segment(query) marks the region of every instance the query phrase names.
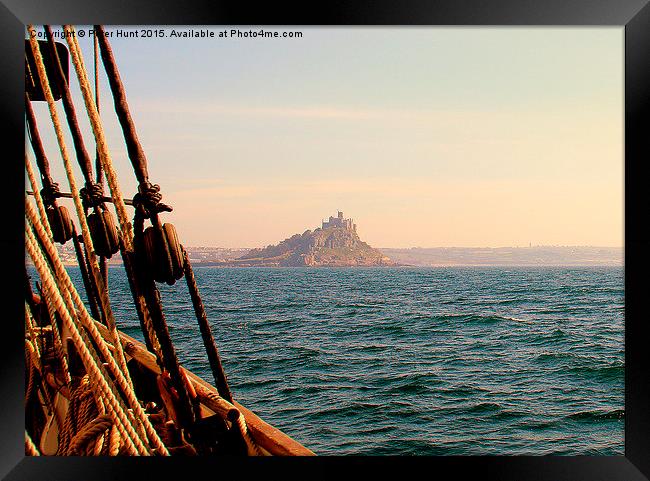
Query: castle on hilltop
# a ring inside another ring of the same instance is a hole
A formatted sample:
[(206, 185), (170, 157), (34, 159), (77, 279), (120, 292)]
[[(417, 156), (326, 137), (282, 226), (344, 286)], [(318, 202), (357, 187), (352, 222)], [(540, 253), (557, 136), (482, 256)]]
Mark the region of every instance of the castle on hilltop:
[(333, 227), (337, 227), (356, 232), (356, 224), (353, 223), (353, 219), (344, 219), (342, 211), (338, 211), (337, 218), (330, 216), (328, 221), (322, 221), (322, 229)]

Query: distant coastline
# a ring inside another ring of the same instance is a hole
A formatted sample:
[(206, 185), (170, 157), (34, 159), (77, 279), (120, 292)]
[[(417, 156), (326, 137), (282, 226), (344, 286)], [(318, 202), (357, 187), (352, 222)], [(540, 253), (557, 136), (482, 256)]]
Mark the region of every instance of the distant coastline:
[[(555, 267), (624, 266), (623, 247), (575, 246), (533, 246), (527, 247), (476, 248), (459, 247), (411, 248), (379, 248), (378, 250), (391, 259), (396, 265), (381, 266), (385, 268), (406, 267), (479, 267), (483, 266), (504, 267), (531, 267), (540, 266)], [(256, 266), (239, 259), (253, 249), (247, 248), (198, 247), (186, 247), (192, 264), (196, 267), (227, 267), (248, 268)], [(65, 265), (77, 265), (74, 250), (68, 246), (58, 246)], [(118, 252), (109, 262), (109, 266), (121, 265), (121, 259)]]
[(577, 246), (532, 246), (528, 247), (472, 248), (460, 247), (414, 248), (407, 249), (391, 248), (379, 248), (382, 252), (397, 263), (421, 266), (441, 267), (446, 266), (523, 266), (565, 266), (569, 267), (588, 266), (623, 266), (623, 248), (617, 247)]

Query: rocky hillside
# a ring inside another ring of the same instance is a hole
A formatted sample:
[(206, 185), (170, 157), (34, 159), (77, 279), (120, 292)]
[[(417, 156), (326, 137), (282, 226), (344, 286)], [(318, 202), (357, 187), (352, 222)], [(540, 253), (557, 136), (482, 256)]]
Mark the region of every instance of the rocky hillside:
[(395, 265), (389, 258), (360, 239), (355, 229), (343, 227), (328, 227), (305, 231), (303, 234), (297, 234), (284, 240), (278, 244), (259, 249), (253, 249), (235, 261), (240, 265), (277, 266), (376, 266)]

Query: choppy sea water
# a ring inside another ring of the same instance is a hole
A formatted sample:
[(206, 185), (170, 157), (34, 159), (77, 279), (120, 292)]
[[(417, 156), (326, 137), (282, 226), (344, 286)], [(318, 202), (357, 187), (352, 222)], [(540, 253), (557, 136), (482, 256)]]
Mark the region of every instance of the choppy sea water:
[[(611, 455), (624, 453), (624, 292), (622, 267), (559, 268), (551, 267), (528, 268), (463, 267), (455, 268), (265, 268), (233, 269), (195, 268), (196, 276), (235, 399), (318, 454), (373, 455), (465, 455), (508, 454)], [(184, 280), (174, 286), (160, 285), (165, 311), (181, 363), (210, 382), (212, 378)], [(111, 301), (120, 329), (142, 340), (124, 269), (110, 268)], [(70, 268), (71, 275), (83, 293), (78, 269)]]

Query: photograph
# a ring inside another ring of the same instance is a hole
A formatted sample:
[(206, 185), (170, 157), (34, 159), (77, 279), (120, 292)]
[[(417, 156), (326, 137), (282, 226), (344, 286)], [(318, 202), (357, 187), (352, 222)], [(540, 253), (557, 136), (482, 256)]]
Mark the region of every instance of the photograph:
[(57, 25), (27, 24), (24, 29), (25, 71), (24, 270), (25, 456), (626, 456), (625, 89), (625, 28), (621, 26), (427, 26)]

